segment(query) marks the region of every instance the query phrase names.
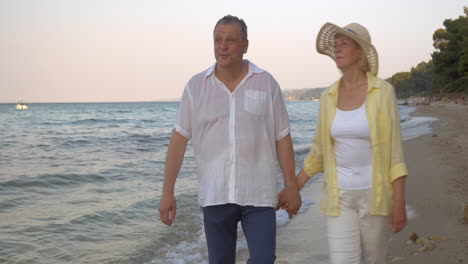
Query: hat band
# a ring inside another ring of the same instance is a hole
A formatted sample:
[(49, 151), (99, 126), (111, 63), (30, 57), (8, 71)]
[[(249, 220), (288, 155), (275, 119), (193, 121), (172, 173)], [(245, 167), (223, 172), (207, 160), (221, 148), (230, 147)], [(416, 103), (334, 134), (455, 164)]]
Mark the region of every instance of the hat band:
[(343, 29), (352, 33), (359, 37), (359, 34), (358, 34), (354, 31), (348, 28), (344, 27)]

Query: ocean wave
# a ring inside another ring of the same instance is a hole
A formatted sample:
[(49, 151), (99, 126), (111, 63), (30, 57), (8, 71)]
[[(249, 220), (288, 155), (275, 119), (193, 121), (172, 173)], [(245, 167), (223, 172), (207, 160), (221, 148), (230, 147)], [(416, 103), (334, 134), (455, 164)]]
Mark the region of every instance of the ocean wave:
[(10, 210), (23, 205), (29, 203), (31, 199), (26, 197), (17, 197), (15, 198), (7, 199), (0, 201), (0, 212), (4, 212), (5, 211)]
[(66, 139), (64, 142), (61, 138), (57, 140), (60, 141), (62, 141), (61, 147), (66, 148), (70, 148), (84, 146), (88, 146), (93, 144), (94, 142), (93, 140), (89, 139), (85, 139), (77, 138), (79, 139), (72, 138)]
[(206, 241), (202, 226), (199, 231), (191, 237), (174, 245), (167, 246), (167, 245), (159, 249), (157, 253), (156, 252), (157, 257), (151, 261), (145, 264), (190, 264), (195, 263), (204, 264), (208, 264), (207, 258)]
[(123, 225), (128, 223), (128, 219), (124, 215), (118, 211), (98, 211), (87, 214), (83, 215), (69, 221), (67, 224), (88, 226), (89, 225), (103, 225), (103, 226), (111, 224), (116, 225)]
[[(149, 147), (153, 147), (150, 145), (154, 144), (158, 144), (163, 143), (165, 144), (168, 143), (171, 137), (171, 134), (163, 133), (164, 134), (155, 133), (153, 134), (132, 134), (128, 136), (124, 139), (120, 139), (123, 141), (127, 140), (132, 143), (138, 145), (143, 145)], [(145, 149), (147, 148), (143, 148), (141, 149)]]
[[(50, 138), (51, 143), (58, 144), (58, 148), (63, 148), (67, 149), (74, 148), (84, 148), (92, 146), (109, 146), (112, 150), (115, 146), (130, 145), (134, 145), (137, 151), (154, 151), (156, 146), (163, 145), (167, 145), (171, 137), (171, 135), (167, 133), (159, 134), (161, 133), (147, 134), (131, 134), (120, 132), (116, 132), (106, 136), (97, 134), (95, 135), (79, 135), (76, 137), (56, 137)], [(35, 145), (36, 147), (40, 146), (41, 148), (48, 147), (48, 145), (44, 143), (40, 143), (40, 145)]]
[(432, 117), (410, 117), (407, 121), (401, 124), (403, 138), (406, 140), (419, 136), (433, 132), (431, 126), (432, 122), (436, 121), (439, 119)]
[(104, 123), (121, 124), (128, 123), (132, 120), (126, 119), (103, 119), (89, 118), (87, 119), (82, 119), (69, 122), (68, 123), (68, 124), (73, 125), (92, 125)]
[(163, 140), (168, 137), (162, 138), (155, 135), (137, 134), (132, 134), (128, 136), (128, 140), (132, 141), (131, 142), (143, 144), (151, 143), (157, 141)]
[(103, 124), (123, 124), (131, 122), (134, 122), (134, 120), (126, 119), (108, 119), (90, 118), (86, 118), (84, 119), (80, 119), (71, 121), (63, 120), (57, 120), (37, 121), (33, 122), (34, 125), (39, 126), (45, 127), (52, 126), (52, 127), (57, 126), (66, 126), (70, 125), (72, 126), (91, 125), (96, 126), (94, 125)]
[(193, 263), (208, 264), (208, 254), (206, 246), (206, 240), (203, 225), (201, 222), (201, 218), (197, 217), (198, 221), (191, 226), (191, 232), (187, 232), (188, 230), (171, 231), (163, 232), (159, 238), (158, 241), (153, 249), (153, 256), (150, 261), (145, 262), (145, 264), (191, 264)]
[(310, 150), (310, 146), (306, 146), (304, 147), (297, 147), (295, 150), (295, 155), (298, 157), (302, 157), (309, 153)]
[(31, 177), (23, 176), (16, 179), (2, 182), (0, 182), (0, 190), (9, 190), (12, 188), (17, 189), (40, 188), (47, 188), (62, 187), (71, 186), (79, 184), (96, 183), (102, 183), (107, 181), (106, 177), (96, 174), (46, 174), (35, 177)]

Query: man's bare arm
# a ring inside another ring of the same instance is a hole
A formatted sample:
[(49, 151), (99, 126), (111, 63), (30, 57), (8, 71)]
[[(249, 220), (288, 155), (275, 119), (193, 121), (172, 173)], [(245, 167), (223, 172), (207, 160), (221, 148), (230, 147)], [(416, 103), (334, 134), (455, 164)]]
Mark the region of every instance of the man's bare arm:
[(174, 222), (176, 214), (176, 202), (174, 194), (174, 190), (176, 178), (179, 172), (182, 165), (188, 141), (186, 138), (176, 131), (174, 130), (168, 146), (166, 158), (164, 176), (164, 181), (162, 193), (159, 208), (159, 212), (161, 221), (165, 224), (170, 226)]

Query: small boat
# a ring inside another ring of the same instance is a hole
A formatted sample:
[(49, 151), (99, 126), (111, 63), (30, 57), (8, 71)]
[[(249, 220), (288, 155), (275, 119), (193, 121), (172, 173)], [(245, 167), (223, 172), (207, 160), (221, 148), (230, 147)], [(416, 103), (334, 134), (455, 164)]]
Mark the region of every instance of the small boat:
[(16, 104), (16, 109), (19, 110), (24, 110), (28, 109), (28, 106), (22, 102), (21, 101)]

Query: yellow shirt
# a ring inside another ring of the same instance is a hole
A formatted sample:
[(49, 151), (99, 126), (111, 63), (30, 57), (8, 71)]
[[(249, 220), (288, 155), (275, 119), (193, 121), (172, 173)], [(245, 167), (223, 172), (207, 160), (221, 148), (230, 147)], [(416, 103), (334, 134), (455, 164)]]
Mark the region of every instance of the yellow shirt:
[[(366, 114), (369, 125), (369, 129), (372, 147), (372, 178), (370, 206), (370, 215), (389, 215), (393, 204), (393, 181), (408, 174), (403, 154), (399, 115), (397, 107), (394, 89), (389, 83), (367, 72), (368, 89), (366, 100)], [(333, 147), (333, 139), (330, 133), (336, 109), (338, 96), (338, 90), (341, 80), (339, 80), (323, 92), (320, 99), (319, 116), (310, 152), (305, 160), (303, 169), (309, 177), (319, 172), (324, 172), (323, 196), (321, 201), (320, 210), (328, 215), (335, 216), (339, 215), (339, 202), (337, 182), (336, 164)]]

